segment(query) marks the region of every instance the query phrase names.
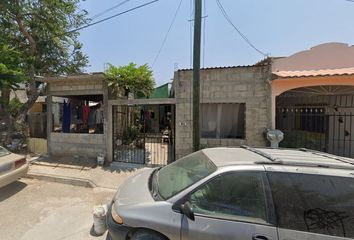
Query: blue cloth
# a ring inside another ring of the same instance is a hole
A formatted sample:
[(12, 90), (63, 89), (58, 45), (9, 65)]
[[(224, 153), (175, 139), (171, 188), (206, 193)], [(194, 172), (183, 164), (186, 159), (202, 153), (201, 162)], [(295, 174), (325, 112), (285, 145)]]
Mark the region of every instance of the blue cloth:
[(63, 112), (63, 117), (62, 128), (62, 132), (67, 133), (71, 132), (70, 131), (71, 115), (70, 103), (66, 103), (64, 99)]

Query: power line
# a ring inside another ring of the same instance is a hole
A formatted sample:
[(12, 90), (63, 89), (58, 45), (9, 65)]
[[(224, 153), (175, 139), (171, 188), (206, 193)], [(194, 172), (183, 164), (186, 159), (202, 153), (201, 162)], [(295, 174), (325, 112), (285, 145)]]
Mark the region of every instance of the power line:
[(156, 2), (160, 0), (154, 0), (152, 1), (151, 1), (133, 8), (127, 10), (111, 16), (103, 19), (86, 25), (69, 31), (64, 34), (62, 35), (64, 35), (78, 31), (89, 27), (106, 21), (124, 14), (135, 10), (146, 6)]
[(99, 13), (94, 15), (95, 16), (91, 17), (91, 20), (93, 20), (105, 14), (106, 13), (111, 11), (117, 8), (118, 7), (119, 7), (128, 2), (132, 0), (126, 0), (124, 1), (123, 1), (119, 3), (118, 4), (111, 7)]
[(236, 27), (233, 23), (231, 19), (228, 15), (226, 11), (220, 1), (221, 0), (216, 0), (218, 6), (220, 10), (225, 18), (230, 24), (238, 33), (243, 39), (246, 43), (259, 53), (265, 57), (268, 57), (268, 55), (263, 52), (253, 45), (251, 41)]
[(177, 8), (173, 18), (166, 34), (163, 41), (155, 58), (152, 64), (152, 66), (153, 68), (157, 60), (160, 55), (163, 48), (167, 40), (169, 34), (173, 26), (177, 16), (182, 4), (183, 0), (181, 0)]

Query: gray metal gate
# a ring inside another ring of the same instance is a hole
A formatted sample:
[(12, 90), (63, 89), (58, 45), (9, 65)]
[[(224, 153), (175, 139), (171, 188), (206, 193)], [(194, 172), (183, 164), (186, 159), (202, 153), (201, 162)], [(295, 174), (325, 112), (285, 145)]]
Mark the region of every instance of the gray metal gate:
[(276, 120), (276, 128), (284, 132), (284, 139), (280, 144), (281, 147), (299, 148), (305, 148), (317, 150), (334, 154), (347, 157), (354, 157), (354, 131), (354, 115), (350, 108), (346, 108), (322, 106), (301, 106), (297, 107), (282, 107), (277, 109)]
[(154, 166), (167, 165), (175, 160), (174, 135), (174, 105), (150, 105), (136, 106), (120, 105), (113, 107), (113, 127), (114, 131), (113, 136), (114, 161), (138, 164), (145, 164)]

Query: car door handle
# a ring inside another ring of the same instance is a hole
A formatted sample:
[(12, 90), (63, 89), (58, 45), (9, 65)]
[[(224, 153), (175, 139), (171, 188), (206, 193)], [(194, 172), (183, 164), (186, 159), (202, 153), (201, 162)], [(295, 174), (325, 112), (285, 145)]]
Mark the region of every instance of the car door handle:
[(267, 237), (262, 235), (261, 235), (256, 235), (252, 237), (252, 240), (272, 240)]

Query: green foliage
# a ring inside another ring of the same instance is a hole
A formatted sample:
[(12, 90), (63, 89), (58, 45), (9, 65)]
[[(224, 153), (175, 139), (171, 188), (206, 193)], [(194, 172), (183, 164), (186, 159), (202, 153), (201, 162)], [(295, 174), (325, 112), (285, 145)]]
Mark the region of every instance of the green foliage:
[[(38, 75), (48, 75), (80, 72), (81, 68), (87, 65), (87, 58), (81, 51), (82, 44), (78, 40), (79, 32), (73, 32), (69, 33), (69, 31), (85, 24), (88, 22), (85, 11), (80, 10), (79, 6), (80, 0), (2, 0), (0, 3), (0, 30), (2, 31), (1, 42), (6, 44), (20, 52), (22, 65), (25, 71), (33, 63), (35, 67), (35, 73)], [(24, 31), (27, 31), (34, 42), (35, 51), (31, 51), (33, 47), (30, 42)], [(19, 22), (22, 23), (24, 30), (20, 30)]]
[(122, 140), (123, 145), (137, 145), (138, 137), (140, 133), (141, 129), (141, 126), (137, 125), (133, 125), (128, 127), (127, 128), (123, 133)]
[(15, 116), (22, 105), (23, 105), (17, 97), (16, 97), (12, 99), (11, 99), (9, 103), (8, 109), (9, 113), (13, 116)]
[(122, 90), (136, 94), (141, 94), (146, 97), (150, 96), (153, 91), (155, 86), (155, 82), (153, 76), (153, 72), (147, 64), (137, 67), (136, 63), (130, 63), (125, 66), (116, 67), (110, 64), (108, 70), (105, 72), (108, 83), (108, 86), (117, 91)]
[(24, 79), (24, 77), (19, 59), (20, 53), (13, 48), (9, 47), (9, 45), (2, 44), (1, 46), (0, 44), (0, 89), (4, 87), (17, 88), (19, 83), (21, 83)]
[[(88, 62), (87, 56), (81, 51), (82, 45), (78, 40), (79, 32), (75, 31), (70, 31), (88, 23), (87, 12), (80, 9), (80, 0), (0, 0), (0, 79), (0, 87), (6, 85), (6, 87), (16, 87), (18, 82), (25, 81), (28, 100), (17, 113), (22, 122), (28, 110), (33, 105), (40, 93), (39, 85), (36, 81), (36, 75), (45, 76), (64, 74), (80, 73)], [(10, 58), (6, 58), (6, 52), (10, 52)]]

